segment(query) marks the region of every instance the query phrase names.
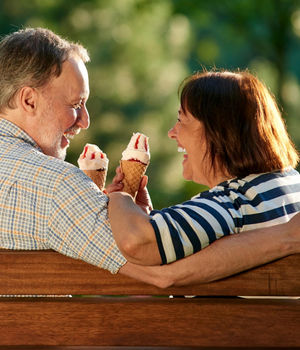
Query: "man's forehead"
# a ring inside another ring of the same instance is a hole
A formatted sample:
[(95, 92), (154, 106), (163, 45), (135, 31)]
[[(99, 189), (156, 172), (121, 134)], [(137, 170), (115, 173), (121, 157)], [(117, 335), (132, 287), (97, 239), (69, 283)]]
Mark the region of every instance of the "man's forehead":
[(89, 94), (89, 84), (88, 73), (85, 65), (83, 61), (79, 58), (70, 58), (63, 63), (62, 67), (62, 71), (59, 77), (54, 77), (49, 83), (50, 88), (58, 89), (62, 89), (64, 93), (68, 93), (69, 94), (74, 95), (74, 99), (76, 97), (87, 98)]
[(61, 74), (58, 78), (62, 77), (62, 81), (67, 75), (69, 79), (79, 80), (77, 81), (80, 82), (84, 83), (88, 82), (88, 73), (86, 67), (84, 63), (81, 59), (77, 58), (79, 59), (70, 58), (64, 62), (62, 66), (62, 70)]

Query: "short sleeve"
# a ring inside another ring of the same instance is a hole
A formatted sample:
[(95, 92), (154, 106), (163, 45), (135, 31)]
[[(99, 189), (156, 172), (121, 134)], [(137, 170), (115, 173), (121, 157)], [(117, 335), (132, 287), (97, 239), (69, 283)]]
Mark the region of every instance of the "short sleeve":
[(98, 187), (79, 169), (75, 168), (68, 171), (66, 175), (57, 183), (52, 202), (51, 213), (48, 226), (49, 247), (61, 253), (108, 270), (112, 273), (117, 273), (121, 266), (125, 264), (126, 260), (122, 255), (117, 246), (113, 237), (107, 213), (108, 197), (98, 189)]
[(215, 201), (204, 198), (198, 197), (184, 203), (157, 211), (151, 212), (151, 223), (153, 227), (161, 257), (163, 264), (170, 263), (195, 253), (204, 248), (219, 238), (234, 232), (234, 225), (232, 217), (225, 208)]

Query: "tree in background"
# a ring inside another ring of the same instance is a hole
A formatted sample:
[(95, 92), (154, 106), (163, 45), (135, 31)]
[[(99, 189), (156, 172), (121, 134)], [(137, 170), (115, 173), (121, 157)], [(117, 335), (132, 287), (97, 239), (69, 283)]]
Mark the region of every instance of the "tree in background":
[(1, 0), (0, 5), (0, 33), (4, 34), (28, 26), (39, 26), (46, 27), (71, 40), (80, 42), (89, 49), (92, 60), (89, 66), (91, 94), (88, 104), (91, 120), (91, 128), (83, 132), (72, 141), (67, 160), (75, 164), (85, 142), (98, 144), (110, 159), (109, 182), (112, 177), (121, 155), (132, 133), (138, 130), (150, 136), (151, 164), (148, 170), (150, 190), (155, 207), (160, 208), (176, 201), (183, 201), (204, 188), (183, 180), (181, 176), (181, 155), (177, 154), (176, 143), (167, 138), (167, 132), (176, 120), (178, 105), (177, 89), (180, 82), (188, 75), (204, 66), (232, 69), (248, 67), (270, 87), (285, 111), (293, 138), (300, 146), (299, 118), (300, 90), (299, 86), (300, 72), (299, 62), (300, 10), (299, 2), (295, 0), (233, 0), (221, 2), (217, 0), (112, 0), (93, 0), (88, 1), (76, 0), (69, 2), (61, 0)]

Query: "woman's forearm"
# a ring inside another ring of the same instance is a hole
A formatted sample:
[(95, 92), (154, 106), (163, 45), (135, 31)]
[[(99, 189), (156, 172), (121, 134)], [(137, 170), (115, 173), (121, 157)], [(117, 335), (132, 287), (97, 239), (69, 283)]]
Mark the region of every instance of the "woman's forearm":
[(223, 278), (228, 276), (257, 266), (291, 254), (300, 252), (300, 213), (288, 223), (266, 228), (259, 229), (229, 236), (220, 239), (201, 251), (188, 257), (171, 264), (162, 266), (150, 267), (137, 266), (133, 264), (126, 264), (119, 272), (129, 276), (157, 286), (163, 288), (173, 285), (178, 286), (199, 283), (204, 283)]

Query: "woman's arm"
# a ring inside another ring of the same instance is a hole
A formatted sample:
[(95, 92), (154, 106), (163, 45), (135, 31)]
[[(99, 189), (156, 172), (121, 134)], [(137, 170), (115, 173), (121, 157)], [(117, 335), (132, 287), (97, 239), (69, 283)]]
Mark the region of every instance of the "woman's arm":
[(257, 266), (288, 255), (296, 253), (300, 253), (300, 213), (287, 223), (274, 226), (245, 232), (224, 237), (216, 241), (201, 251), (188, 257), (171, 264), (162, 266), (139, 266), (131, 263), (127, 263), (120, 269), (120, 273), (159, 287), (164, 288), (169, 287), (173, 285), (177, 286), (210, 282)]
[(125, 193), (117, 192), (122, 191), (123, 187), (122, 181), (124, 176), (120, 167), (117, 167), (115, 176), (111, 185), (107, 186), (106, 191), (109, 197), (108, 213), (114, 237), (119, 248), (128, 261), (136, 264), (147, 265), (159, 265), (161, 261), (153, 228), (150, 223), (148, 214), (153, 209), (151, 199), (147, 189), (148, 177), (144, 175), (141, 180), (140, 187), (134, 202), (132, 197)]
[(158, 248), (153, 227), (150, 223), (150, 217), (139, 206), (135, 204), (130, 194), (114, 192), (109, 194), (109, 199), (108, 214), (114, 238), (120, 250), (127, 260), (132, 263), (144, 265), (158, 265), (161, 263), (161, 259)]

